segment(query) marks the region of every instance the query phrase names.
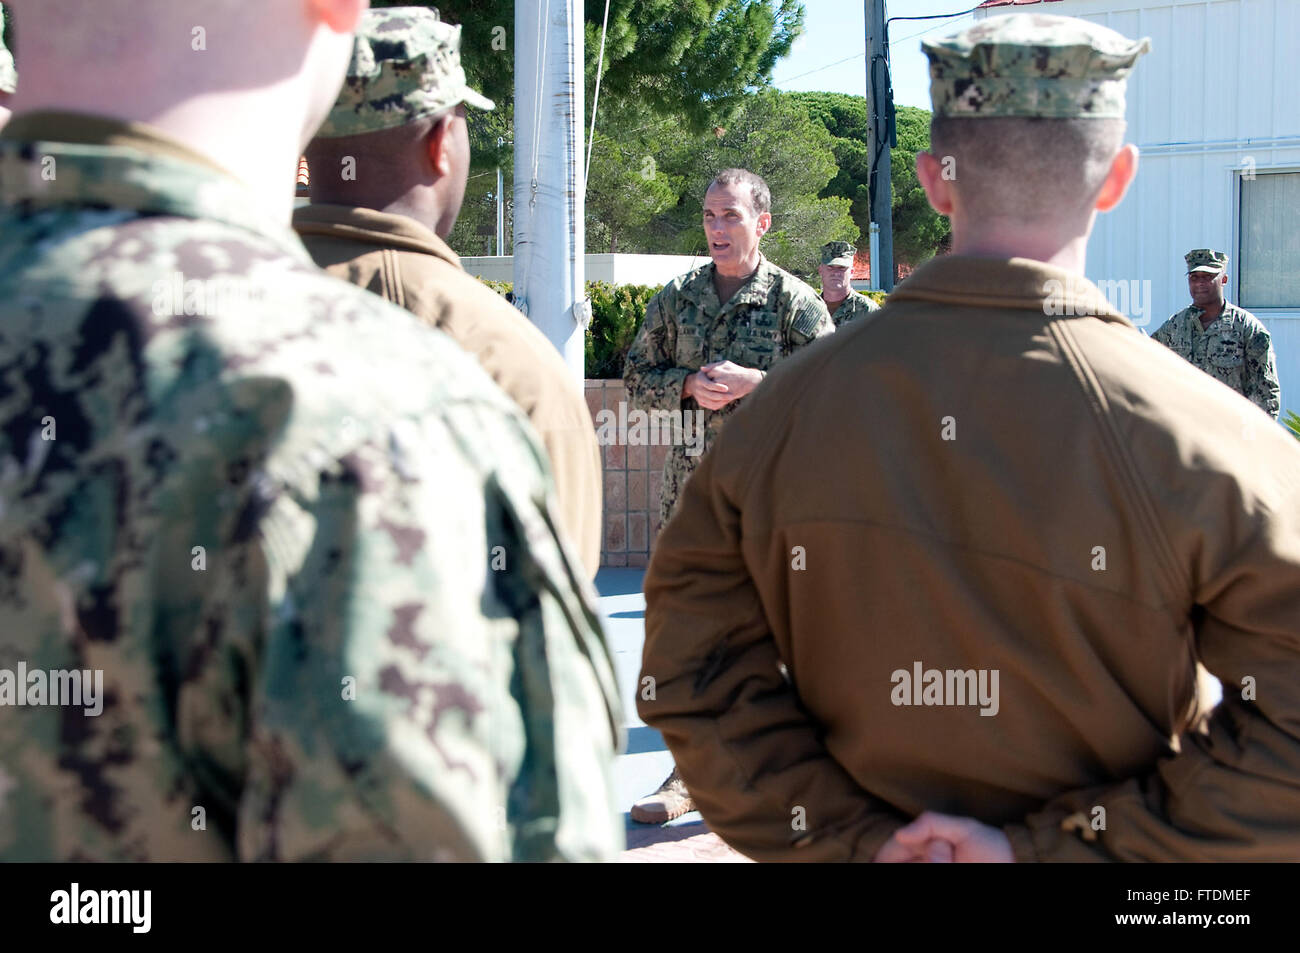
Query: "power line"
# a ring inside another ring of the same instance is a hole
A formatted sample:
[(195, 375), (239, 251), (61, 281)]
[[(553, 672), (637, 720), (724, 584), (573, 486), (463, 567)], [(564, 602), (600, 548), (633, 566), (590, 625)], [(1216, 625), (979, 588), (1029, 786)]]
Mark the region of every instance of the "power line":
[[(945, 20), (967, 16), (979, 9), (982, 3), (966, 10), (951, 13), (916, 16), (900, 16), (887, 18), (885, 22), (885, 35), (888, 40), (889, 24), (895, 21)], [(907, 40), (915, 38), (947, 24), (940, 23), (916, 33), (901, 38), (895, 42), (901, 43)]]
[[(890, 42), (900, 44), (946, 26), (952, 25), (948, 23), (937, 23), (925, 29)], [(952, 15), (955, 17), (962, 17), (970, 14), (971, 10), (964, 13)]]
[(886, 19), (886, 25), (896, 20), (918, 20), (941, 19), (963, 16), (974, 12), (979, 9), (982, 4), (977, 5), (964, 11), (942, 14), (915, 16), (904, 16), (890, 17)]
[(771, 81), (775, 84), (787, 83), (834, 67), (842, 64), (865, 56), (865, 52), (859, 52), (832, 63), (804, 73), (778, 80)]

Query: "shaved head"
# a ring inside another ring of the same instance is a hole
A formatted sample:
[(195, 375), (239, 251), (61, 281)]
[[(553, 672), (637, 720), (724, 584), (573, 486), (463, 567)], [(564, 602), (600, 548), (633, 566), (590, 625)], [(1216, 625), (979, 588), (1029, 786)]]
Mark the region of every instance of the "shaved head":
[(943, 162), (951, 158), (954, 189), (968, 218), (983, 221), (1001, 221), (1030, 225), (1058, 219), (1086, 218), (1091, 211), (1113, 162), (1123, 143), (1125, 123), (1117, 119), (957, 118), (936, 116), (931, 121), (931, 154)]
[[(11, 5), (23, 48), (23, 80), (15, 99), (14, 111), (49, 108), (67, 108), (149, 123), (193, 99), (296, 86), (307, 109), (285, 109), (285, 96), (265, 97), (266, 108), (278, 108), (281, 123), (299, 122), (300, 149), (323, 120), (341, 84), (353, 41), (347, 24), (349, 8), (359, 17), (368, 0), (93, 0), (12, 0)], [(214, 97), (211, 112), (219, 111)]]
[(292, 187), (300, 154), (335, 102), (351, 56), (354, 33), (369, 0), (15, 0), (10, 4), (22, 47), (22, 79), (12, 105), (15, 113), (56, 110), (149, 125), (232, 173), (261, 196), (268, 210), (288, 221), (292, 210)]
[(395, 127), (356, 135), (314, 138), (307, 149), (312, 203), (352, 206), (404, 215), (428, 227), (445, 240), (451, 232), (463, 202), (471, 157), (465, 106), (461, 103), (447, 110)]
[(410, 184), (429, 177), (425, 144), (439, 117), (428, 117), (396, 127), (357, 135), (312, 139), (305, 153), (310, 169), (312, 202), (379, 207), (372, 204), (406, 191)]

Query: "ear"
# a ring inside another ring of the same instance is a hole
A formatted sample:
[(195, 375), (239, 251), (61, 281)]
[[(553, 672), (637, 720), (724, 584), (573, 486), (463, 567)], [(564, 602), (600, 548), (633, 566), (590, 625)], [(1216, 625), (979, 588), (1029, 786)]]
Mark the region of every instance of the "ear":
[(921, 152), (916, 155), (916, 169), (918, 178), (933, 209), (941, 215), (951, 216), (954, 206), (953, 194), (950, 180), (942, 176), (942, 164), (936, 156), (929, 152)]
[(757, 219), (757, 232), (760, 237), (766, 233), (771, 228), (772, 220), (770, 212), (762, 212)]
[(1113, 160), (1106, 179), (1098, 195), (1095, 207), (1098, 211), (1108, 212), (1119, 204), (1136, 175), (1138, 164), (1138, 148), (1131, 144), (1127, 144), (1120, 149)]
[(431, 129), (426, 140), (427, 153), (432, 167), (440, 178), (449, 175), (453, 169), (451, 157), (449, 153), (451, 126), (455, 115), (450, 112), (440, 118)]
[(356, 33), (361, 17), (369, 7), (369, 0), (305, 0), (308, 17), (314, 22), (322, 23), (334, 32), (342, 34)]

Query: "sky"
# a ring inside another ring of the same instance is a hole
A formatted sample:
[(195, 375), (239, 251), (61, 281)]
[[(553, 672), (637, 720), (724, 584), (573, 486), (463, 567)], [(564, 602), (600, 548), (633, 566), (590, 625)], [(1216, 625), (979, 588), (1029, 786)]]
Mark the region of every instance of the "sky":
[[(786, 91), (829, 91), (865, 95), (865, 0), (805, 0), (805, 33), (796, 41), (790, 55), (778, 63), (774, 71), (774, 86)], [(928, 62), (920, 47), (922, 37), (938, 37), (974, 24), (971, 14), (942, 20), (897, 21), (889, 25), (890, 53), (895, 103), (930, 109)], [(886, 17), (918, 16), (959, 12), (976, 6), (979, 0), (886, 0)]]

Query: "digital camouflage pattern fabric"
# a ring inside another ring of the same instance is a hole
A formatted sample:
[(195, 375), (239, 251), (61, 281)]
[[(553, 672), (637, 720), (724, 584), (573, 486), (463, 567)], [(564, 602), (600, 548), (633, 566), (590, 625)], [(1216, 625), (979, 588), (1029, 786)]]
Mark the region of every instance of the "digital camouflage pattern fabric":
[[(746, 401), (744, 397), (716, 411), (702, 410), (693, 398), (682, 399), (683, 381), (707, 363), (724, 360), (765, 371), (802, 346), (835, 330), (824, 305), (813, 288), (763, 258), (751, 279), (724, 304), (719, 301), (713, 280), (715, 265), (709, 263), (668, 283), (648, 304), (645, 318), (626, 357), (624, 377), (629, 403), (640, 410), (692, 414), (702, 411), (704, 424), (702, 446), (705, 453), (728, 418)], [(666, 524), (674, 511), (680, 489), (700, 461), (702, 453), (689, 453), (686, 444), (673, 445), (665, 460), (660, 497), (661, 523)]]
[(879, 306), (871, 299), (851, 289), (848, 295), (837, 307), (831, 316), (833, 323), (837, 329), (859, 318), (879, 310)]
[(1209, 249), (1195, 249), (1185, 254), (1185, 260), (1189, 274), (1196, 272), (1219, 274), (1225, 270), (1230, 257), (1225, 253)]
[(1280, 384), (1270, 335), (1261, 322), (1251, 313), (1229, 302), (1225, 302), (1223, 313), (1206, 328), (1201, 323), (1202, 308), (1190, 306), (1172, 317), (1151, 335), (1153, 339), (1166, 346), (1198, 368), (1244, 396), (1276, 419), (1280, 412)]
[(287, 224), (266, 219), (254, 194), (182, 145), (145, 128), (65, 113), (16, 117), (0, 139), (0, 670), (102, 670), (103, 713), (51, 705), (0, 710), (0, 860), (611, 860), (624, 842), (609, 778), (621, 724), (612, 668), (584, 573), (556, 539), (551, 487), (537, 440), (521, 414), (457, 346), (404, 311), (316, 270)]
[(820, 264), (824, 265), (842, 267), (852, 267), (856, 253), (856, 249), (851, 243), (844, 241), (831, 241), (821, 247)]
[(1082, 19), (1036, 14), (994, 16), (958, 33), (936, 41), (922, 41), (922, 47), (930, 61), (931, 93), (934, 114), (953, 117), (1125, 118), (1125, 81), (1139, 57), (1150, 50), (1150, 39), (1133, 41), (1114, 31)]
[(339, 137), (393, 128), (437, 113), (463, 102), (480, 109), (493, 110), (495, 104), (468, 86), (460, 57), (461, 27), (440, 22), (438, 11), (423, 7), (395, 7), (367, 11), (358, 32), (353, 57), (337, 103), (316, 135), (320, 137)]

